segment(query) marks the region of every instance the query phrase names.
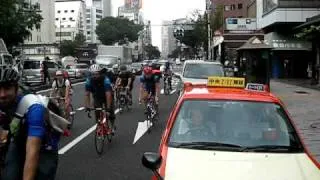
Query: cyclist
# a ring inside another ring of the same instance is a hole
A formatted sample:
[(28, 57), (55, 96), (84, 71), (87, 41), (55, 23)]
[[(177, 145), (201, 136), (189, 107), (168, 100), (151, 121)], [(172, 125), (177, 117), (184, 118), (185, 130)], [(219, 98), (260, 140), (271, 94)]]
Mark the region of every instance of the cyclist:
[(120, 68), (120, 72), (117, 79), (116, 83), (116, 87), (120, 86), (120, 87), (128, 89), (129, 105), (132, 105), (132, 97), (133, 81), (134, 80), (133, 73), (129, 71), (128, 71), (126, 66), (125, 65), (121, 65)]
[[(27, 180), (40, 179), (46, 179), (51, 180), (55, 179), (58, 162), (58, 144), (61, 135), (49, 130), (45, 122), (47, 115), (46, 107), (38, 101), (32, 101), (25, 96), (18, 93), (18, 87), (19, 75), (14, 69), (8, 68), (6, 69), (0, 69), (0, 110), (2, 114), (0, 121), (0, 126), (9, 132), (7, 143), (8, 142), (5, 154), (5, 166), (3, 170), (3, 175), (0, 179), (6, 180), (21, 179)], [(15, 114), (17, 107), (22, 107), (20, 106), (29, 107), (23, 116), (18, 118)]]
[[(56, 70), (55, 78), (52, 84), (52, 88), (50, 96), (53, 97), (61, 97), (65, 99), (64, 102), (65, 107), (60, 109), (62, 109), (64, 111), (69, 105), (71, 93), (71, 84), (65, 73), (60, 70), (58, 70), (57, 72)], [(66, 118), (66, 114), (64, 114), (65, 116)], [(56, 103), (58, 104), (57, 101)], [(68, 112), (63, 112), (66, 113)]]
[(172, 80), (172, 71), (173, 73), (171, 66), (170, 67), (170, 62), (169, 61), (165, 62), (165, 63), (163, 71), (164, 81), (165, 82), (168, 77), (168, 81), (170, 90), (172, 90), (172, 82), (171, 84)]
[[(91, 65), (90, 70), (91, 76), (86, 80), (85, 87), (85, 101), (86, 111), (90, 111), (89, 109), (91, 100), (90, 97), (92, 93), (94, 105), (95, 108), (99, 108), (103, 106), (103, 104), (106, 105), (102, 108), (105, 108), (108, 116), (110, 120), (112, 127), (112, 133), (114, 133), (114, 125), (115, 117), (113, 105), (112, 91), (112, 87), (110, 79), (103, 74), (102, 69), (98, 64), (95, 64)], [(96, 112), (95, 114), (96, 116), (96, 120), (98, 121), (100, 113)]]
[(140, 82), (141, 84), (140, 86), (139, 101), (140, 104), (143, 99), (143, 101), (146, 108), (148, 96), (150, 95), (150, 94), (155, 97), (156, 104), (158, 105), (159, 101), (160, 89), (159, 76), (155, 75), (151, 67), (148, 66), (143, 69), (143, 74), (140, 78)]

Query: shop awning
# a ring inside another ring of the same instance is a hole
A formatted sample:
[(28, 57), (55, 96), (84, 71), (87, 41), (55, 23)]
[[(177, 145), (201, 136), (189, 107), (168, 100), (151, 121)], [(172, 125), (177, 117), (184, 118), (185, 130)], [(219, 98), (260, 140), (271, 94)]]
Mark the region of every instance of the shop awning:
[(237, 51), (241, 50), (245, 50), (262, 49), (273, 49), (273, 47), (266, 44), (257, 37), (255, 36), (252, 37), (245, 43), (241, 47), (237, 49)]

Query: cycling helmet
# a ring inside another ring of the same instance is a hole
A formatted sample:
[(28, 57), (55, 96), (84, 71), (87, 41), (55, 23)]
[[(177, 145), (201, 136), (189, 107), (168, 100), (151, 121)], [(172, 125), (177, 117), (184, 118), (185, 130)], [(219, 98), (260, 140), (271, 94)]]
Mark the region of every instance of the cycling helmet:
[(118, 64), (115, 64), (111, 67), (114, 69), (118, 69), (119, 68)]
[(58, 76), (63, 76), (64, 74), (61, 70), (57, 70), (59, 71), (56, 71), (55, 75)]
[(101, 66), (98, 65), (98, 64), (95, 64), (91, 65), (89, 70), (91, 73), (100, 72), (101, 72), (102, 69)]
[(11, 68), (0, 68), (0, 82), (1, 84), (6, 83), (18, 83), (18, 82), (20, 78), (19, 74), (18, 73), (15, 69)]
[(127, 67), (125, 65), (121, 65), (120, 67), (120, 71), (123, 71), (121, 72), (127, 71)]
[(147, 67), (144, 68), (143, 71), (145, 75), (151, 75), (152, 73), (152, 68), (147, 66)]

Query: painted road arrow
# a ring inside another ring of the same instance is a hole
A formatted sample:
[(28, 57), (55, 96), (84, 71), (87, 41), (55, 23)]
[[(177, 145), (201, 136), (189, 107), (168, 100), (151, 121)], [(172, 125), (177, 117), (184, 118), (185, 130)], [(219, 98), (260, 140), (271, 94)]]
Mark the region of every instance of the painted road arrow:
[[(139, 122), (138, 125), (134, 139), (133, 144), (135, 144), (148, 130), (148, 124), (146, 119), (144, 122)], [(151, 125), (150, 128), (152, 125), (151, 123)]]

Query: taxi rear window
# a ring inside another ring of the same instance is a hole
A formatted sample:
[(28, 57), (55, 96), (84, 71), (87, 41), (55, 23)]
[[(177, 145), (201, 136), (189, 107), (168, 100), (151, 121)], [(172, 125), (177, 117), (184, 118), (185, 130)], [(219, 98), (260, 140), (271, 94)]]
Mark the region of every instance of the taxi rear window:
[(169, 146), (175, 146), (187, 143), (199, 143), (212, 144), (214, 149), (215, 144), (230, 145), (236, 147), (257, 147), (261, 146), (276, 147), (286, 147), (290, 151), (302, 150), (302, 146), (297, 135), (286, 114), (282, 107), (278, 104), (261, 102), (239, 101), (211, 100), (187, 100), (182, 105), (177, 116), (169, 138)]

